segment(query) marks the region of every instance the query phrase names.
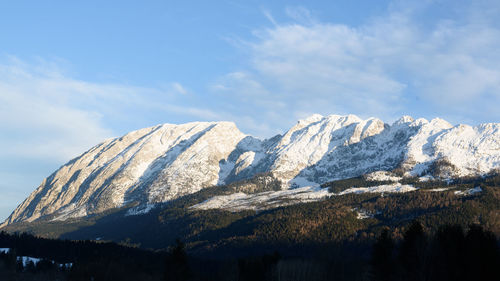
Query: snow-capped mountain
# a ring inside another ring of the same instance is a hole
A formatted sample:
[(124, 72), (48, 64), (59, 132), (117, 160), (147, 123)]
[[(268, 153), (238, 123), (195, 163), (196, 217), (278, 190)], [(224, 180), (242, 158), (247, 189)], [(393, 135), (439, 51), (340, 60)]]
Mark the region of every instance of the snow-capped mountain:
[(67, 163), (43, 181), (41, 185), (11, 214), (6, 223), (25, 221), (29, 222), (45, 216), (58, 220), (74, 217), (81, 217), (119, 207), (144, 206), (160, 202), (165, 202), (210, 186), (227, 184), (250, 178), (266, 172), (281, 182), (282, 189), (313, 186), (332, 180), (357, 176), (377, 171), (391, 171), (400, 175), (454, 177), (484, 174), (500, 168), (500, 123), (490, 123), (477, 126), (460, 125), (454, 126), (441, 119), (425, 120), (405, 116), (390, 125), (376, 118), (362, 119), (353, 115), (342, 116), (334, 115), (326, 116), (314, 115), (299, 122), (284, 134), (263, 141), (244, 134), (232, 122), (198, 122), (179, 125), (166, 124), (131, 132), (121, 137), (107, 140)]

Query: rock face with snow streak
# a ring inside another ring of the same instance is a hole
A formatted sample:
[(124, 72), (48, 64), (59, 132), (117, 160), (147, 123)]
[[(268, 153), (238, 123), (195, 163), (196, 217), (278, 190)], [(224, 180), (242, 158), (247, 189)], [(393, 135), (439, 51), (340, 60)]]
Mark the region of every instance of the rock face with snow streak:
[(261, 140), (241, 133), (232, 122), (198, 122), (179, 125), (165, 124), (132, 132), (122, 137), (105, 141), (67, 163), (43, 181), (41, 185), (11, 214), (6, 223), (34, 220), (46, 216), (56, 219), (87, 216), (115, 208), (165, 202), (210, 186), (232, 183), (266, 173), (281, 181), (283, 189), (321, 184), (328, 181), (362, 175), (377, 171), (397, 171), (402, 175), (428, 175), (452, 177), (483, 174), (500, 168), (500, 123), (483, 124), (475, 127), (464, 125), (453, 126), (441, 119), (425, 120), (406, 116), (389, 125), (376, 118), (363, 120), (353, 115), (342, 116), (334, 115), (326, 116), (314, 115), (299, 122), (284, 134), (265, 140)]
[(180, 125), (167, 124), (132, 132), (122, 137), (105, 141), (69, 162), (43, 181), (39, 188), (32, 193), (13, 213), (8, 219), (8, 222), (19, 221), (31, 221), (45, 215), (54, 214), (60, 218), (84, 216), (133, 203), (162, 202), (186, 194), (193, 193), (204, 187), (217, 185), (221, 171), (219, 163), (228, 157), (235, 149), (238, 143), (246, 136), (237, 129), (234, 123), (220, 122), (216, 123), (191, 123)]

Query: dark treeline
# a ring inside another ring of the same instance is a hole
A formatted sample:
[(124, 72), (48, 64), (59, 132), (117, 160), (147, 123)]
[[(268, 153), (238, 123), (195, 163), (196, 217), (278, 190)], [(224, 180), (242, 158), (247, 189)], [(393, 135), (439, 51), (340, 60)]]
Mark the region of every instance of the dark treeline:
[(460, 225), (449, 225), (441, 227), (432, 235), (426, 234), (420, 222), (413, 222), (405, 233), (401, 241), (395, 241), (388, 230), (384, 230), (373, 246), (371, 262), (371, 280), (437, 280), (441, 281), (452, 280), (500, 280), (500, 252), (497, 239), (494, 234), (477, 225), (471, 225), (466, 233)]
[[(27, 234), (9, 234), (5, 232), (0, 232), (0, 247), (12, 249), (8, 254), (0, 254), (0, 280), (147, 280), (161, 280), (166, 253), (160, 253), (123, 246), (113, 243), (100, 243), (92, 241), (78, 241), (47, 239), (37, 237)], [(21, 262), (16, 261), (16, 256), (24, 256), (42, 258), (43, 262), (33, 266), (23, 266)], [(53, 263), (62, 264), (71, 263), (74, 265), (69, 268), (57, 266)]]
[[(0, 248), (11, 248), (10, 253), (0, 254), (0, 280), (184, 280), (265, 280), (273, 281), (286, 280), (377, 280), (500, 280), (500, 252), (496, 235), (474, 224), (465, 230), (460, 225), (446, 225), (431, 233), (425, 231), (420, 223), (414, 222), (407, 227), (400, 239), (386, 228), (373, 243), (349, 242), (331, 245), (330, 244), (316, 245), (305, 254), (288, 255), (274, 250), (279, 248), (271, 244), (267, 245), (267, 252), (237, 258), (211, 259), (206, 257), (202, 258), (188, 255), (185, 245), (178, 239), (167, 251), (157, 252), (143, 250), (111, 243), (102, 243), (87, 241), (69, 241), (44, 239), (25, 234), (14, 234), (0, 233)], [(31, 263), (24, 265), (15, 256), (29, 256), (43, 259), (35, 265)], [(248, 245), (240, 250), (251, 252), (252, 245)], [(71, 267), (60, 266), (56, 263), (73, 263)], [(296, 245), (298, 250), (305, 245)], [(254, 249), (253, 253), (260, 252)]]

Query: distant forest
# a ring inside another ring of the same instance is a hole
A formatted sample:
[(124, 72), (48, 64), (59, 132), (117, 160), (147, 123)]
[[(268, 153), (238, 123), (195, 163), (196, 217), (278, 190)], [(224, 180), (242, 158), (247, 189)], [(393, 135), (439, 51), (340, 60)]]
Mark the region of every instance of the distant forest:
[[(440, 227), (433, 233), (426, 232), (419, 221), (414, 221), (405, 230), (399, 239), (390, 229), (385, 228), (375, 240), (369, 243), (344, 243), (324, 244), (305, 255), (285, 255), (276, 250), (272, 254), (252, 255), (232, 258), (206, 257), (202, 258), (187, 253), (184, 242), (178, 240), (165, 251), (150, 251), (107, 242), (58, 240), (39, 238), (26, 234), (9, 234), (5, 232), (0, 232), (0, 248), (11, 248), (10, 252), (0, 254), (0, 280), (145, 280), (244, 280), (374, 280), (489, 280), (496, 281), (500, 280), (500, 250), (497, 238), (492, 232), (485, 230), (480, 225), (471, 225), (465, 230), (461, 225), (445, 225)], [(17, 256), (26, 256), (42, 258), (37, 264), (29, 263), (24, 266)], [(55, 263), (72, 263), (72, 266), (59, 266)], [(306, 245), (289, 245), (299, 250)], [(268, 245), (272, 250), (274, 245)]]

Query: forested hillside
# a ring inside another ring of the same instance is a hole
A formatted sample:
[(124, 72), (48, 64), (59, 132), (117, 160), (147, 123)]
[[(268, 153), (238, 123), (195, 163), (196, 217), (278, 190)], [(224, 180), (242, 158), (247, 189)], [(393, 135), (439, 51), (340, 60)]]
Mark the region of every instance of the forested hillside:
[[(404, 231), (400, 239), (391, 229), (385, 228), (375, 241), (369, 242), (320, 243), (321, 247), (308, 247), (304, 244), (294, 244), (298, 251), (308, 248), (308, 252), (297, 251), (293, 254), (282, 253), (272, 246), (273, 254), (265, 254), (261, 251), (241, 253), (239, 257), (229, 257), (211, 256), (199, 257), (186, 251), (183, 242), (178, 240), (165, 251), (154, 252), (116, 244), (91, 241), (67, 241), (38, 238), (28, 235), (10, 235), (4, 232), (0, 232), (0, 248), (9, 250), (0, 254), (0, 280), (183, 280), (307, 280), (312, 281), (323, 280), (497, 280), (500, 276), (500, 252), (497, 239), (494, 234), (477, 225), (471, 225), (465, 230), (459, 225), (443, 225), (435, 232), (426, 232), (418, 221), (413, 221)], [(23, 262), (23, 257), (36, 261)]]
[[(336, 195), (322, 201), (299, 204), (262, 211), (250, 211), (232, 212), (218, 209), (206, 210), (196, 210), (189, 207), (215, 195), (234, 192), (231, 186), (209, 188), (158, 207), (145, 214), (126, 215), (126, 210), (115, 210), (102, 216), (97, 216), (84, 220), (52, 221), (39, 221), (28, 224), (14, 224), (3, 229), (12, 232), (26, 232), (45, 237), (72, 239), (85, 239), (111, 241), (148, 249), (165, 249), (180, 236), (186, 244), (188, 251), (200, 255), (211, 255), (216, 253), (223, 256), (232, 256), (241, 254), (243, 249), (248, 248), (255, 252), (265, 251), (272, 254), (271, 248), (276, 248), (283, 252), (289, 251), (293, 253), (298, 245), (321, 245), (325, 243), (341, 243), (348, 241), (363, 243), (373, 241), (381, 232), (384, 227), (392, 228), (395, 238), (401, 238), (404, 229), (411, 221), (418, 219), (427, 231), (435, 232), (440, 225), (455, 224), (467, 227), (471, 224), (478, 224), (498, 236), (500, 232), (500, 192), (498, 175), (484, 178), (463, 179), (454, 183), (438, 182), (412, 182), (419, 190), (405, 193), (371, 193)], [(370, 184), (361, 178), (332, 182), (323, 186), (336, 192), (355, 185), (365, 186)]]

